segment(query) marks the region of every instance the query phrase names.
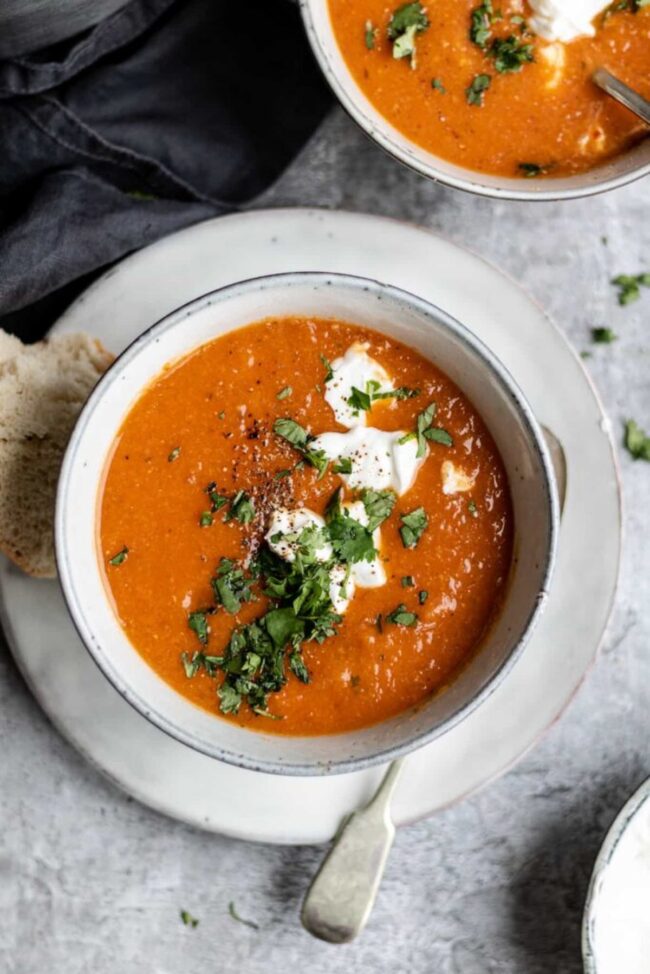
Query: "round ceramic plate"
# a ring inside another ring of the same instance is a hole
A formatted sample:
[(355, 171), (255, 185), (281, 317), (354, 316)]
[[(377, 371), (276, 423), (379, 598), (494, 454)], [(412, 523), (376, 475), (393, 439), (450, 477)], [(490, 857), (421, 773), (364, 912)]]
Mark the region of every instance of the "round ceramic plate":
[[(85, 292), (54, 327), (56, 331), (87, 330), (117, 353), (153, 322), (202, 293), (253, 276), (300, 270), (339, 272), (364, 276), (396, 285), (435, 303), (468, 326), (493, 350), (518, 381), (538, 417), (561, 440), (567, 457), (568, 481), (555, 576), (546, 611), (520, 660), (487, 701), (448, 733), (409, 757), (392, 807), (396, 824), (408, 823), (459, 800), (509, 768), (533, 744), (569, 702), (596, 656), (613, 600), (617, 580), (621, 530), (618, 478), (608, 425), (586, 371), (559, 331), (519, 287), (479, 258), (422, 229), (383, 218), (341, 212), (291, 209), (259, 211), (219, 218), (175, 234), (123, 261)], [(33, 692), (55, 725), (91, 763), (134, 797), (160, 811), (194, 825), (244, 839), (297, 844), (321, 842), (333, 837), (342, 817), (368, 799), (383, 774), (382, 767), (333, 777), (304, 778), (261, 774), (220, 763), (168, 737), (130, 707), (103, 677), (78, 639), (56, 583), (31, 580), (3, 561), (0, 570), (0, 592), (5, 629), (16, 660)], [(593, 524), (599, 525), (599, 558), (593, 558)]]

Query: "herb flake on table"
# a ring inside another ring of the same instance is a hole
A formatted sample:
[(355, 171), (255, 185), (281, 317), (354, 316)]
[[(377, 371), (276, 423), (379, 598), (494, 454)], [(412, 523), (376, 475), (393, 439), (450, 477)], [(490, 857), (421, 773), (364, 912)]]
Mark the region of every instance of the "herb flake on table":
[(180, 917), (184, 925), (195, 929), (198, 925), (200, 921), (196, 918), (191, 915), (187, 910), (180, 910)]
[(228, 912), (232, 919), (255, 930), (259, 930), (259, 925), (253, 921), (240, 916), (236, 908), (234, 901), (230, 901), (228, 905)]
[(428, 29), (429, 21), (423, 5), (419, 0), (408, 2), (403, 4), (394, 11), (388, 24), (387, 33), (392, 45), (393, 58), (398, 59), (409, 58), (412, 70), (416, 68), (416, 37)]
[(477, 74), (472, 80), (470, 84), (466, 89), (466, 99), (468, 104), (480, 107), (484, 105), (484, 94), (489, 89), (491, 82), (491, 76), (487, 74)]
[(428, 517), (423, 507), (419, 507), (411, 512), (406, 514), (401, 515), (402, 526), (400, 528), (400, 535), (405, 548), (415, 548), (428, 525)]
[(109, 564), (112, 566), (117, 567), (123, 564), (127, 558), (129, 554), (129, 549), (126, 545), (122, 549), (109, 559)]
[(650, 462), (650, 437), (645, 432), (634, 420), (631, 419), (626, 422), (625, 427), (624, 444), (627, 450), (635, 460), (640, 459)]
[(613, 278), (611, 282), (614, 286), (618, 288), (618, 302), (620, 306), (625, 306), (639, 299), (641, 295), (640, 286), (650, 287), (650, 272), (645, 272), (635, 275), (619, 275)]
[(596, 343), (601, 344), (609, 344), (617, 340), (618, 337), (612, 329), (608, 327), (593, 327), (591, 331), (592, 340)]

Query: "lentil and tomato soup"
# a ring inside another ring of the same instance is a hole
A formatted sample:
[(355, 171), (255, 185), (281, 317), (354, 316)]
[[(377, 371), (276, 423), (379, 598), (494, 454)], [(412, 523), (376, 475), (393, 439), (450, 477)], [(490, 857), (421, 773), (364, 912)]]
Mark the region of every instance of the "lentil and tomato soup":
[(451, 162), (473, 170), (506, 177), (553, 177), (580, 173), (623, 152), (649, 134), (648, 126), (602, 91), (590, 79), (595, 68), (602, 65), (650, 99), (650, 7), (645, 0), (619, 0), (594, 19), (595, 37), (581, 36), (568, 43), (542, 40), (529, 29), (530, 6), (522, 0), (441, 0), (397, 6), (382, 0), (328, 0), (334, 34), (351, 74), (370, 102), (395, 128), (424, 149)]
[[(418, 704), (449, 682), (477, 648), (500, 607), (510, 566), (513, 525), (507, 477), (493, 440), (473, 405), (433, 363), (394, 339), (337, 319), (280, 318), (260, 321), (211, 341), (169, 366), (144, 391), (126, 417), (109, 458), (99, 508), (99, 547), (115, 611), (132, 645), (164, 680), (195, 704), (247, 726), (287, 735), (329, 734), (368, 726)], [(377, 438), (397, 430), (395, 450), (408, 450), (416, 476), (402, 491), (351, 489), (347, 475), (356, 458), (325, 459), (316, 434), (346, 434), (325, 397), (337, 382), (337, 365), (351, 348), (388, 379), (354, 391), (352, 422), (365, 422)], [(311, 523), (282, 537), (268, 529), (278, 512), (310, 511)], [(372, 560), (384, 583), (344, 590), (352, 573)], [(371, 516), (355, 521), (350, 518), (355, 504)], [(292, 562), (278, 555), (292, 546)], [(339, 589), (328, 582), (337, 570)]]

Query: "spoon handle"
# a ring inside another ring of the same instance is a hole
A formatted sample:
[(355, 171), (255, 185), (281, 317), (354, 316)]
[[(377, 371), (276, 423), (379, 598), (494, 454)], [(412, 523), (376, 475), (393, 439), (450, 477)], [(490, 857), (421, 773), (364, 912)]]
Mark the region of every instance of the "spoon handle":
[(351, 815), (344, 823), (305, 896), (301, 916), (303, 926), (316, 937), (334, 943), (344, 943), (352, 940), (361, 932), (371, 912), (395, 833), (390, 814), (390, 804), (403, 764), (401, 759), (391, 763), (375, 796), (365, 808)]
[(633, 112), (649, 125), (650, 123), (650, 102), (637, 92), (604, 68), (600, 67), (593, 72), (592, 79), (598, 86)]

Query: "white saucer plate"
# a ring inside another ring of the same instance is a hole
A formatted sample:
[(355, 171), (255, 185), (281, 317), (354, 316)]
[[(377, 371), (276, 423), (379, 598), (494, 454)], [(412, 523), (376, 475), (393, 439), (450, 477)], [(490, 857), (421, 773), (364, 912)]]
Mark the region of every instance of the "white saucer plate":
[[(601, 405), (582, 364), (555, 326), (518, 286), (481, 259), (421, 228), (375, 216), (315, 210), (277, 209), (218, 218), (177, 233), (124, 260), (88, 289), (57, 322), (54, 331), (87, 330), (117, 353), (148, 326), (177, 307), (212, 289), (254, 276), (299, 270), (341, 272), (373, 278), (408, 290), (442, 307), (476, 333), (513, 373), (540, 420), (560, 438), (567, 456), (568, 480), (555, 577), (545, 613), (519, 662), (489, 699), (453, 730), (409, 757), (392, 810), (397, 825), (406, 825), (466, 796), (506, 770), (529, 749), (569, 703), (597, 654), (615, 594), (621, 541), (620, 493), (613, 446)], [(4, 627), (13, 653), (29, 686), (54, 725), (91, 763), (132, 796), (159, 811), (196, 826), (243, 839), (292, 844), (316, 843), (331, 839), (343, 817), (371, 795), (383, 773), (382, 767), (328, 778), (303, 778), (262, 774), (229, 766), (203, 755), (165, 735), (125, 703), (97, 669), (74, 631), (57, 583), (31, 580), (3, 560), (0, 566), (0, 595)], [(594, 525), (598, 525), (598, 558), (594, 557)]]

